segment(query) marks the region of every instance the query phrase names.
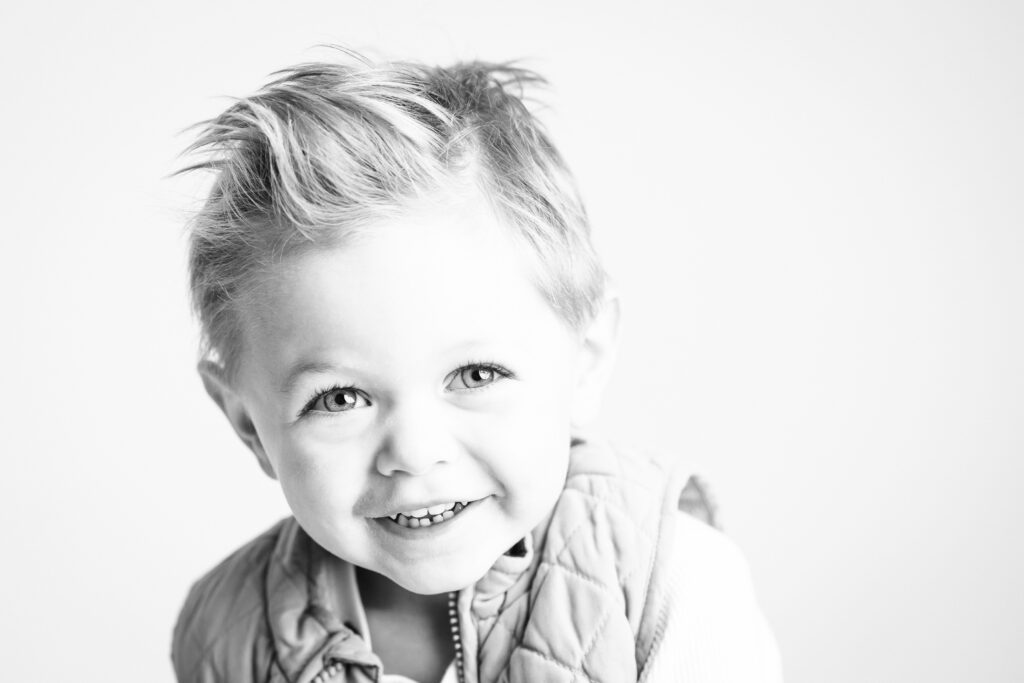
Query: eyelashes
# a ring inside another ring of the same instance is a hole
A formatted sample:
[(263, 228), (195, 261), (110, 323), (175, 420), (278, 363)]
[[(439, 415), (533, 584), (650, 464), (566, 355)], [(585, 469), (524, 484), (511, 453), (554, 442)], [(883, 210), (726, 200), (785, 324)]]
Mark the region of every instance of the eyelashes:
[(364, 394), (354, 387), (346, 387), (334, 386), (326, 390), (319, 391), (303, 406), (300, 416), (314, 411), (321, 412), (343, 412), (371, 405), (368, 398)]
[[(499, 364), (490, 362), (473, 362), (462, 366), (448, 374), (444, 380), (444, 390), (450, 392), (474, 392), (484, 390), (491, 386), (507, 379), (514, 379), (516, 374)], [(366, 393), (354, 386), (334, 385), (328, 388), (316, 390), (306, 402), (297, 417), (305, 416), (310, 413), (341, 413), (372, 406), (373, 402)]]
[(490, 363), (473, 363), (461, 367), (449, 374), (446, 378), (445, 388), (450, 391), (475, 391), (513, 376), (511, 372), (498, 364)]

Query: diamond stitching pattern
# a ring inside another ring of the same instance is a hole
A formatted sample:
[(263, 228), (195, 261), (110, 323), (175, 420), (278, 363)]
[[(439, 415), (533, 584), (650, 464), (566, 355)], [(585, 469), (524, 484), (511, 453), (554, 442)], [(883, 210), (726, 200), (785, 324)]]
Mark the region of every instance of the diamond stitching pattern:
[(620, 683), (639, 674), (640, 636), (655, 560), (666, 484), (672, 479), (665, 467), (645, 459), (621, 459), (607, 452), (590, 454), (567, 481), (552, 524), (538, 557), (529, 598), (509, 605), (499, 621), (513, 641), (498, 670), (489, 669), (501, 681), (557, 681), (561, 683)]

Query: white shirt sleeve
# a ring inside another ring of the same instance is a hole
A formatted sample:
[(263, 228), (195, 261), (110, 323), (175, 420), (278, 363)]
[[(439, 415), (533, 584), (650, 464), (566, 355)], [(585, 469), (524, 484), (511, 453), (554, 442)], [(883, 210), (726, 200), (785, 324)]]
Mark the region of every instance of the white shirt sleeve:
[(683, 681), (690, 683), (780, 683), (782, 679), (780, 658), (775, 640), (756, 602), (748, 564), (736, 545), (722, 533), (681, 512), (681, 518), (668, 567), (669, 575), (675, 577), (668, 587), (668, 599), (673, 600), (673, 608), (661, 643), (643, 678), (646, 683), (665, 683)]

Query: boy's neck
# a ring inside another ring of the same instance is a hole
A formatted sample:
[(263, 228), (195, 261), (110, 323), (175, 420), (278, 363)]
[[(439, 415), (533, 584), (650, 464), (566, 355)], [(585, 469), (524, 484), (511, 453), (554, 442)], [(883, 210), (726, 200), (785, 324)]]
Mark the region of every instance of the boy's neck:
[(410, 592), (381, 575), (358, 567), (356, 575), (360, 596), (366, 616), (373, 650), (381, 659), (386, 673), (403, 675), (424, 683), (439, 681), (454, 657), (454, 652), (448, 619), (448, 594), (422, 595)]
[(402, 609), (433, 602), (447, 603), (447, 594), (425, 595), (414, 593), (403, 588), (383, 575), (360, 567), (356, 567), (356, 577), (362, 603), (365, 608)]

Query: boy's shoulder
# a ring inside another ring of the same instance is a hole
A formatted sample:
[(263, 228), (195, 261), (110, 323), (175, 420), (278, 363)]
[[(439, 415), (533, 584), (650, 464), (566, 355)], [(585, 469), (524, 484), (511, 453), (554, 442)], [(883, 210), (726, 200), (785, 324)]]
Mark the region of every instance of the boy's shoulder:
[[(665, 627), (672, 622), (676, 605), (672, 599), (679, 570), (676, 554), (702, 553), (701, 562), (718, 562), (706, 553), (705, 546), (714, 546), (719, 532), (701, 522), (714, 519), (702, 484), (694, 478), (689, 460), (598, 440), (577, 438), (573, 444), (565, 486), (548, 520), (534, 531), (532, 574), (524, 574), (495, 619), (503, 628), (490, 627), (484, 665), (493, 674), (514, 661), (515, 680), (553, 680), (560, 671), (601, 672), (597, 679), (634, 681), (656, 654)], [(519, 642), (508, 642), (503, 650), (498, 633), (524, 634)], [(519, 657), (514, 653), (521, 646), (531, 651), (531, 657)], [(708, 533), (693, 532), (690, 526), (705, 527)], [(684, 548), (676, 548), (680, 535), (686, 542)]]
[(615, 444), (605, 440), (575, 439), (566, 488), (573, 488), (578, 479), (611, 478), (646, 495), (659, 491), (670, 497), (665, 502), (670, 506), (714, 528), (718, 528), (716, 505), (704, 480), (693, 471), (692, 463), (671, 454)]
[[(238, 676), (241, 670), (263, 669), (262, 674), (253, 670), (253, 680), (264, 680), (266, 669), (252, 658), (256, 641), (268, 639), (265, 617), (265, 578), (267, 569), (283, 531), (293, 520), (286, 517), (233, 552), (194, 583), (181, 610), (174, 630), (172, 646), (172, 661), (179, 681), (218, 680), (217, 672), (233, 669), (237, 680), (246, 680)], [(226, 657), (238, 657), (244, 653), (250, 654), (245, 661), (221, 661)]]

